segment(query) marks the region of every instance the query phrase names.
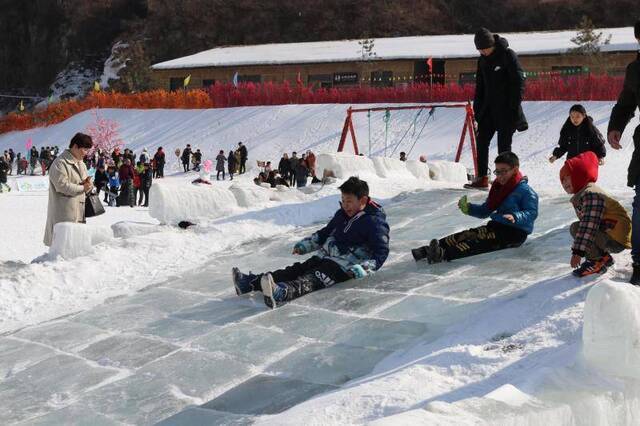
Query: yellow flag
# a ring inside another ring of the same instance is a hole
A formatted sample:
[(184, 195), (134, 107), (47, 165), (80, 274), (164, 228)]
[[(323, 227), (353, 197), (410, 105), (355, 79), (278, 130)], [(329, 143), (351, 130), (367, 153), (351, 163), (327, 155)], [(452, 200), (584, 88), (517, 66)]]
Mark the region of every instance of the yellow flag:
[(24, 111), (25, 107), (24, 108), (23, 100), (21, 100), (19, 106), (19, 111), (22, 111), (20, 112)]
[(94, 91), (96, 92), (100, 92), (100, 89), (101, 91), (100, 85), (98, 81), (95, 81), (94, 84)]
[(191, 75), (189, 75), (184, 79), (183, 84), (183, 86), (186, 87), (189, 85), (191, 77)]

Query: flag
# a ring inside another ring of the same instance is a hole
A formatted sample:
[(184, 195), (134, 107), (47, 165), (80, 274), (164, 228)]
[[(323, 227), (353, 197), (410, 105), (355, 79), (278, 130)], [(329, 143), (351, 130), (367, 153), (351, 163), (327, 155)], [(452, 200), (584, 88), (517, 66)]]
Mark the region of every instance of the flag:
[(428, 72), (431, 73), (432, 73), (432, 67), (433, 65), (432, 58), (428, 58), (426, 62), (428, 67)]
[(302, 85), (301, 73), (299, 71), (297, 75), (296, 81), (298, 85)]
[(100, 83), (97, 81), (94, 82), (94, 86), (93, 90), (96, 92), (100, 92), (101, 88), (100, 87)]
[(184, 79), (183, 83), (183, 87), (185, 87), (185, 88), (189, 85), (191, 77), (191, 75), (189, 75)]
[(233, 85), (236, 87), (238, 86), (238, 72), (236, 72), (233, 77), (232, 80)]
[(23, 100), (21, 100), (19, 105), (18, 108), (20, 112), (21, 110), (21, 112), (25, 110), (24, 103), (23, 105)]

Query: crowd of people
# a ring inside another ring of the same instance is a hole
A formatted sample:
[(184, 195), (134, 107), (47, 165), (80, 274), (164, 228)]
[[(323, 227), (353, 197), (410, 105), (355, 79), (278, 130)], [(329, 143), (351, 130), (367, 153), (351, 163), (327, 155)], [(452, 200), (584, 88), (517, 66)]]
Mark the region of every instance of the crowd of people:
[(305, 187), (311, 177), (311, 183), (318, 183), (322, 181), (316, 175), (316, 159), (315, 154), (309, 150), (299, 157), (295, 151), (290, 154), (284, 153), (279, 161), (277, 169), (273, 168), (270, 161), (264, 163), (263, 169), (253, 181), (259, 185), (266, 183), (273, 187), (280, 185), (288, 187)]

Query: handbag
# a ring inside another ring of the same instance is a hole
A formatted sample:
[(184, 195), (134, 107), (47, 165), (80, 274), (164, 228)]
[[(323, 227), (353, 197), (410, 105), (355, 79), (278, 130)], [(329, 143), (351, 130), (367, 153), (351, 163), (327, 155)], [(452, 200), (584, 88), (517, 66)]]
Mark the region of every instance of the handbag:
[(96, 193), (93, 192), (86, 195), (85, 204), (85, 218), (90, 217), (98, 216), (106, 212), (99, 197)]

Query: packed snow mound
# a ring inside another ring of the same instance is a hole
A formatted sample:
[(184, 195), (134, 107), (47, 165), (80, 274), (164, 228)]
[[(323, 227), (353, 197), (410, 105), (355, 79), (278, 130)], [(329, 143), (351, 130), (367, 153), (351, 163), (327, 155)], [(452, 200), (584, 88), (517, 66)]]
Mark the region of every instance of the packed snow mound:
[(48, 255), (53, 258), (60, 256), (65, 259), (70, 259), (91, 254), (93, 251), (92, 247), (102, 242), (107, 241), (113, 238), (113, 232), (109, 226), (91, 225), (68, 222), (61, 222), (54, 225), (53, 241)]
[(197, 222), (202, 219), (214, 219), (229, 215), (237, 208), (236, 198), (230, 190), (216, 185), (195, 185), (171, 184), (157, 179), (151, 188), (150, 194), (149, 215), (164, 224), (176, 224), (182, 221)]
[(407, 160), (405, 163), (407, 169), (415, 178), (423, 180), (429, 180), (431, 179), (430, 175), (430, 171), (429, 167), (427, 163), (415, 160)]
[(268, 184), (267, 188), (253, 184), (241, 184), (235, 183), (229, 187), (229, 189), (235, 198), (240, 207), (248, 208), (263, 205), (270, 201), (272, 193), (274, 193)]
[(370, 158), (343, 152), (338, 152), (334, 153), (323, 153), (316, 156), (316, 171), (319, 176), (323, 176), (324, 170), (331, 170), (334, 174), (336, 178), (343, 179), (347, 179), (352, 176), (357, 176), (364, 180), (374, 178), (378, 176), (374, 163)]
[(589, 292), (586, 299), (584, 311), (583, 344), (584, 356), (589, 363), (598, 369), (617, 376), (640, 379), (640, 288), (631, 285), (605, 281), (593, 287)]
[(147, 223), (141, 223), (122, 221), (111, 225), (114, 237), (119, 238), (128, 238), (145, 235), (156, 232), (162, 231), (162, 227), (158, 225)]
[(395, 158), (381, 157), (373, 157), (372, 159), (378, 176), (382, 178), (405, 179), (415, 179), (415, 177), (408, 169), (405, 163)]
[(467, 171), (466, 167), (461, 163), (441, 160), (437, 160), (428, 163), (431, 178), (437, 181), (441, 181), (461, 183), (468, 183)]

